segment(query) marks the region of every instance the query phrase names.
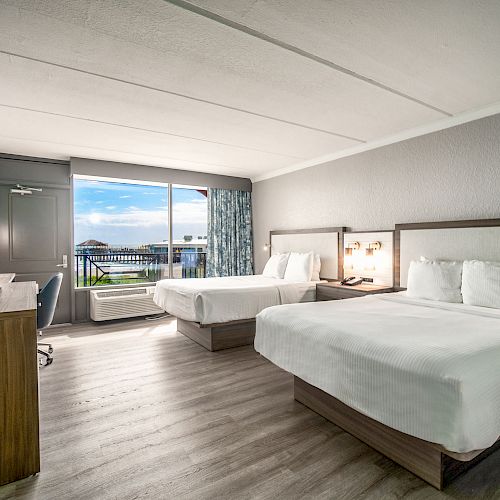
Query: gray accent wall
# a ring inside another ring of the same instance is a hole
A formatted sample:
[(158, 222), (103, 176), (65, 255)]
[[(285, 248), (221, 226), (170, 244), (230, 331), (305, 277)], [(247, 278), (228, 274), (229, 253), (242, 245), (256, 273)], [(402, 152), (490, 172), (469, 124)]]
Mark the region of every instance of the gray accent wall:
[(158, 182), (209, 187), (213, 188), (232, 189), (247, 191), (252, 191), (252, 185), (250, 179), (237, 177), (211, 174), (206, 173), (148, 166), (133, 164), (78, 158), (71, 158), (71, 173), (74, 174), (120, 178), (139, 181)]
[(10, 185), (21, 184), (25, 183), (34, 187), (40, 184), (69, 188), (70, 184), (70, 170), (69, 161), (65, 161), (13, 155), (0, 153), (0, 183)]
[(334, 226), (346, 226), (356, 230), (392, 229), (396, 223), (500, 217), (500, 114), (451, 128), (259, 182), (253, 184), (253, 222), (256, 271), (260, 273), (269, 255), (262, 247), (268, 240), (270, 230)]

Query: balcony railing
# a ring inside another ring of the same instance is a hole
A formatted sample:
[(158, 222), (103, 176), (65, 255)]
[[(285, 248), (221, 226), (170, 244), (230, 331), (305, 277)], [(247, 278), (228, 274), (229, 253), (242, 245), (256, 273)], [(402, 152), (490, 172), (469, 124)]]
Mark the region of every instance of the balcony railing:
[[(169, 277), (168, 254), (164, 253), (145, 253), (119, 252), (99, 253), (75, 253), (75, 265), (76, 287), (83, 287), (132, 283), (141, 283), (154, 282)], [(205, 277), (206, 265), (206, 252), (173, 252), (173, 278), (200, 278)]]

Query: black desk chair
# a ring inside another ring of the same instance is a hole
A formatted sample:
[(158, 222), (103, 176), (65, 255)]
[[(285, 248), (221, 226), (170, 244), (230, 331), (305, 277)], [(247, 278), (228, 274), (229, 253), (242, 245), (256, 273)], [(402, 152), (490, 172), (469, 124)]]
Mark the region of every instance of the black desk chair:
[[(41, 335), (42, 334), (41, 330), (45, 329), (52, 323), (59, 293), (63, 277), (63, 273), (57, 273), (51, 277), (38, 294), (37, 299), (37, 329)], [(48, 347), (48, 350), (37, 349), (38, 353), (46, 357), (46, 365), (50, 365), (52, 363), (53, 359), (52, 355), (53, 351), (52, 345), (47, 343), (38, 343), (38, 346)]]

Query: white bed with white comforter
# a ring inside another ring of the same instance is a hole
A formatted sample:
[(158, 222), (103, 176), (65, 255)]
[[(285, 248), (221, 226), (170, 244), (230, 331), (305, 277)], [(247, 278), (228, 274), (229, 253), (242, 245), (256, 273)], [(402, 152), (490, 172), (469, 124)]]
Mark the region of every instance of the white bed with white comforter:
[(201, 324), (216, 324), (239, 320), (252, 319), (264, 309), (271, 306), (311, 301), (315, 301), (316, 281), (300, 282), (268, 277), (261, 275), (247, 276), (222, 277), (212, 278), (168, 279), (157, 282), (154, 297), (155, 303), (169, 313), (186, 321), (197, 322)]
[(255, 349), (278, 366), (331, 395), (358, 411), (394, 429), (443, 446), (447, 450), (460, 453), (487, 448), (498, 439), (500, 432), (500, 310), (480, 307), (410, 298), (402, 292), (353, 299), (268, 308), (257, 316)]

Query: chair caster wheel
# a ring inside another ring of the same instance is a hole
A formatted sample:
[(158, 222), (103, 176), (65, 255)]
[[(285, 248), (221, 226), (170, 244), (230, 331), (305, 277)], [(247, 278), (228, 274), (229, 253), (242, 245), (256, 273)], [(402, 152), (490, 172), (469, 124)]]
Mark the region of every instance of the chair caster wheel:
[(53, 348), (51, 347), (49, 347), (48, 352), (50, 354), (54, 353), (53, 352)]
[(53, 360), (53, 358), (48, 358), (45, 364), (47, 366), (51, 364), (52, 364)]

